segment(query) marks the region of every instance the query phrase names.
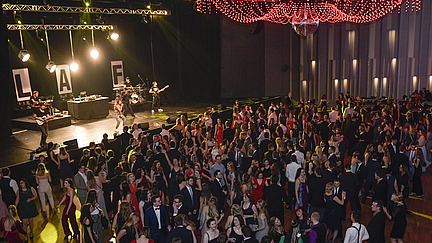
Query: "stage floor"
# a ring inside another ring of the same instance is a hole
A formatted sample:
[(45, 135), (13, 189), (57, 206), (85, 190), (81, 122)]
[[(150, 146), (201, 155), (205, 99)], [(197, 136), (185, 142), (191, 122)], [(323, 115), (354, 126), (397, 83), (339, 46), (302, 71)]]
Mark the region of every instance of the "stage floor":
[[(115, 131), (116, 121), (114, 111), (110, 110), (108, 117), (103, 119), (85, 120), (76, 120), (72, 119), (72, 126), (55, 129), (49, 131), (47, 142), (60, 143), (77, 138), (79, 147), (87, 146), (92, 141), (97, 143), (101, 141), (103, 133), (107, 133), (111, 139)], [(2, 159), (0, 163), (0, 167), (8, 166), (25, 162), (28, 162), (31, 152), (39, 147), (40, 137), (40, 131), (14, 129), (12, 136), (1, 143), (0, 148), (0, 155)], [(187, 113), (188, 118), (193, 118), (204, 112), (210, 107), (215, 105), (202, 104), (196, 104), (172, 106), (163, 107), (164, 111), (152, 114), (150, 110), (142, 112), (135, 113), (136, 117), (127, 116), (126, 125), (131, 125), (134, 123), (138, 123), (148, 122), (151, 129), (160, 127), (163, 123), (167, 124), (165, 120), (169, 117), (176, 117), (182, 113)]]

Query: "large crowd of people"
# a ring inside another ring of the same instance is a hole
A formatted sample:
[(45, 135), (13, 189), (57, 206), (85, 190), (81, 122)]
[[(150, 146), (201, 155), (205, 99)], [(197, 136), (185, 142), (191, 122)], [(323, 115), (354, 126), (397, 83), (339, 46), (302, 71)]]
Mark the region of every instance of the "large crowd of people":
[[(111, 140), (105, 133), (100, 144), (93, 143), (84, 150), (80, 161), (71, 159), (65, 147), (56, 154), (52, 143), (48, 144), (47, 156), (41, 156), (35, 174), (38, 190), (30, 186), (24, 177), (18, 183), (10, 177), (9, 168), (1, 169), (0, 228), (7, 242), (19, 242), (22, 233), (25, 240), (33, 238), (33, 220), (39, 213), (35, 201), (40, 199), (42, 216), (48, 220), (64, 205), (61, 220), (66, 240), (82, 238), (86, 243), (104, 242), (104, 230), (113, 229), (116, 242), (201, 242), (205, 243), (226, 242), (344, 242), (385, 242), (385, 225), (387, 219), (393, 221), (390, 237), (392, 242), (402, 242), (409, 212), (405, 200), (409, 196), (423, 197), (422, 174), (432, 159), (432, 110), (423, 102), (431, 96), (425, 89), (403, 100), (384, 99), (367, 103), (361, 98), (342, 94), (331, 105), (324, 95), (319, 102), (293, 101), (291, 93), (284, 99), (267, 107), (262, 104), (255, 109), (250, 105), (241, 105), (237, 100), (233, 108), (232, 118), (226, 119), (214, 110), (207, 112), (191, 123), (182, 115), (171, 129), (162, 128), (162, 132), (151, 136), (136, 125), (124, 127), (123, 132)], [(56, 207), (54, 203), (51, 185), (57, 183), (62, 187), (63, 196)], [(285, 214), (290, 210), (296, 219), (286, 223)], [(361, 203), (371, 205), (371, 211), (361, 212)], [(364, 214), (374, 215), (369, 223), (361, 220)], [(352, 225), (344, 230), (342, 220), (351, 220)], [(76, 210), (82, 211), (79, 220), (75, 215)]]

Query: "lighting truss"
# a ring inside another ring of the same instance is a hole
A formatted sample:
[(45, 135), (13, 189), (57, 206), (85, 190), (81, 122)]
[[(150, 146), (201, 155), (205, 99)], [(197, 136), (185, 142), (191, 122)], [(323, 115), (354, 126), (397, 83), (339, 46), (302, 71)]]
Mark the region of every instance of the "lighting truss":
[(113, 25), (74, 25), (52, 24), (46, 25), (38, 24), (7, 24), (7, 28), (12, 31), (15, 30), (30, 30), (28, 31), (37, 30), (92, 30), (107, 31), (111, 31), (113, 30), (117, 27)]
[(110, 8), (83, 7), (58, 6), (37, 5), (11, 4), (7, 3), (2, 5), (3, 11), (18, 11), (39, 12), (62, 13), (80, 13), (103, 14), (113, 14), (142, 15), (170, 15), (170, 10), (161, 10), (139, 9)]

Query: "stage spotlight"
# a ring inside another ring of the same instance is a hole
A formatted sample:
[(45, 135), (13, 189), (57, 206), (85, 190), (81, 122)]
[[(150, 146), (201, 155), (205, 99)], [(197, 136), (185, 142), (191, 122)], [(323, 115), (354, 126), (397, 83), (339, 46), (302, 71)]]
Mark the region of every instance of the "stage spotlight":
[(97, 59), (99, 56), (99, 52), (96, 48), (92, 48), (90, 52), (90, 56), (94, 59)]
[(117, 32), (113, 32), (110, 34), (110, 38), (113, 40), (117, 40), (119, 38), (119, 34)]
[(49, 61), (47, 65), (46, 64), (46, 69), (51, 73), (53, 73), (56, 69), (56, 65), (53, 61)]
[(70, 69), (75, 72), (76, 71), (79, 69), (79, 62), (74, 60), (70, 65)]
[(85, 6), (88, 7), (90, 6), (90, 3), (89, 2), (85, 2)]
[(21, 50), (20, 51), (18, 55), (18, 57), (23, 61), (21, 62), (25, 62), (29, 60), (30, 59), (30, 55), (28, 51), (29, 50), (23, 50), (25, 49)]

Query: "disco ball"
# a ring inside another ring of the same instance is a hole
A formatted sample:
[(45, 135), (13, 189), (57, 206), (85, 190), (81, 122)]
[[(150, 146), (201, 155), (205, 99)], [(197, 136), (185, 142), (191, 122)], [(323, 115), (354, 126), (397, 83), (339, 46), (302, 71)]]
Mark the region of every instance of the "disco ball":
[(295, 32), (301, 36), (305, 36), (306, 37), (314, 33), (315, 33), (319, 26), (319, 22), (318, 20), (314, 20), (306, 10), (300, 10), (298, 14), (299, 15), (294, 16), (292, 22), (292, 27)]

